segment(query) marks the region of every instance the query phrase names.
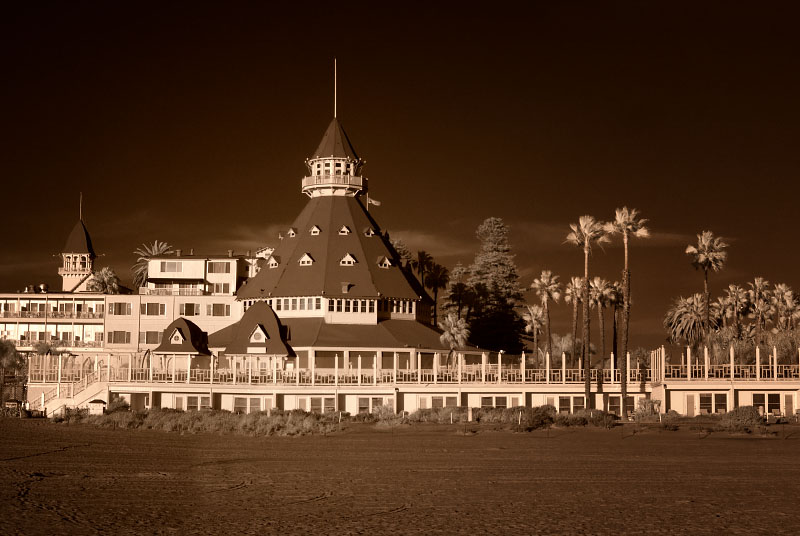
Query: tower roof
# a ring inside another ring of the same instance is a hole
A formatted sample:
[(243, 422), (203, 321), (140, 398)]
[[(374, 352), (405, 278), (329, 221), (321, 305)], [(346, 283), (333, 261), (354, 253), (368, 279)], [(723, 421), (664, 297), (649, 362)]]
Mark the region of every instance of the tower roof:
[(89, 233), (82, 220), (79, 220), (73, 228), (68, 237), (63, 250), (64, 253), (87, 253), (94, 257), (95, 253)]
[(407, 275), (401, 268), (395, 251), (358, 198), (345, 196), (312, 197), (290, 229), (282, 234), (284, 238), (276, 248), (269, 263), (240, 288), (237, 295), (239, 299), (254, 299), (283, 296), (321, 296), (332, 297), (417, 299), (426, 295), (414, 278)]
[(348, 137), (337, 118), (334, 118), (329, 125), (321, 141), (312, 158), (320, 158), (329, 157), (359, 159)]

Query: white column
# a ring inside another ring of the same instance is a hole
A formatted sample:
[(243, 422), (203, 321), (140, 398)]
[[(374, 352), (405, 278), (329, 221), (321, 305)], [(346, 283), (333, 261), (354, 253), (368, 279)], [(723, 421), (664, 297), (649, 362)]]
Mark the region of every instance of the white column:
[(248, 353), (248, 362), (247, 360), (248, 368), (248, 384), (252, 384), (252, 355)]
[[(665, 349), (663, 345), (662, 344), (661, 351), (661, 381), (663, 382), (665, 378), (666, 358)], [(666, 410), (666, 405), (665, 407), (665, 412)]]
[(687, 380), (691, 380), (691, 371), (692, 363), (691, 352), (691, 348), (687, 346), (687, 365), (686, 363), (687, 371)]
[(434, 384), (438, 384), (439, 359), (439, 354), (440, 353), (436, 352), (433, 357), (433, 361), (432, 365), (433, 369)]
[(62, 356), (59, 352), (58, 357), (57, 365), (58, 367), (57, 374), (58, 372), (57, 379), (57, 384), (59, 392), (59, 397), (60, 395), (60, 386), (62, 375)]
[(375, 355), (373, 358), (373, 385), (377, 385), (377, 378), (378, 366), (377, 368), (378, 356), (382, 354), (378, 351), (376, 351)]
[[(272, 383), (275, 384), (277, 383), (277, 356), (272, 356)], [(277, 400), (277, 398), (274, 399)]]
[(295, 373), (295, 386), (299, 386), (300, 371), (299, 362), (299, 356), (295, 356), (295, 365), (294, 369)]
[(502, 371), (502, 352), (498, 352), (498, 358), (497, 367), (498, 365), (497, 377), (496, 381), (498, 384), (501, 383)]
[(148, 374), (149, 382), (153, 382), (153, 360), (152, 353), (148, 353)]
[(128, 382), (131, 382), (132, 376), (132, 356), (133, 355), (129, 354), (129, 358), (128, 376)]
[(704, 345), (704, 378), (707, 382), (708, 378), (708, 373), (710, 361), (709, 360), (709, 356), (708, 347)]
[(522, 383), (525, 383), (526, 367), (526, 356), (524, 352), (524, 350), (521, 355), (520, 367), (520, 371), (522, 380)]
[(615, 383), (615, 368), (614, 366), (615, 356), (613, 352), (610, 355), (610, 383), (613, 384)]
[(734, 360), (734, 349), (732, 344), (729, 349), (730, 374), (730, 380), (733, 381), (735, 377), (734, 372), (735, 363)]
[(486, 375), (486, 364), (488, 356), (485, 352), (482, 352), (481, 356), (482, 358), (481, 365), (482, 383), (485, 383)]
[(546, 374), (546, 383), (550, 384), (550, 356), (549, 351), (545, 353)]
[(418, 383), (421, 383), (421, 354), (417, 352), (416, 353), (417, 369)]
[(777, 370), (777, 350), (776, 346), (773, 346), (773, 380), (777, 380), (778, 379)]
[[(626, 359), (626, 383), (630, 383), (631, 377), (631, 366), (630, 361), (631, 355), (630, 357), (630, 352), (627, 352)], [(639, 369), (639, 363), (637, 360), (637, 373)]]
[(191, 361), (191, 357), (188, 353), (186, 357), (187, 369), (187, 376), (186, 383), (190, 383), (190, 377)]
[[(338, 361), (339, 357), (338, 354), (334, 354), (335, 364), (334, 368), (335, 372), (334, 378), (335, 382), (335, 385), (338, 386), (338, 381), (339, 377), (338, 370)], [(338, 395), (337, 398), (338, 400)]]
[(210, 357), (210, 384), (213, 384), (215, 367), (215, 356), (212, 354)]
[(563, 351), (562, 354), (561, 372), (562, 378), (562, 384), (566, 383), (565, 373), (566, 369), (565, 360), (566, 362), (565, 354)]
[(314, 386), (315, 384), (315, 352), (314, 348), (309, 350), (309, 355), (311, 374), (311, 385)]
[(177, 356), (174, 354), (172, 354), (171, 364), (172, 372), (172, 383), (175, 383), (176, 363)]
[(463, 359), (463, 353), (456, 353), (457, 364), (458, 380), (459, 385), (462, 381)]
[(362, 355), (358, 354), (357, 359), (357, 365), (358, 381), (358, 385), (362, 385), (362, 379), (361, 375), (362, 363), (361, 356)]
[[(393, 352), (393, 383), (395, 383), (396, 385), (397, 379), (398, 359), (398, 355), (397, 352)], [(396, 406), (395, 409), (396, 411)]]
[(756, 379), (760, 381), (760, 349), (757, 345), (756, 350)]

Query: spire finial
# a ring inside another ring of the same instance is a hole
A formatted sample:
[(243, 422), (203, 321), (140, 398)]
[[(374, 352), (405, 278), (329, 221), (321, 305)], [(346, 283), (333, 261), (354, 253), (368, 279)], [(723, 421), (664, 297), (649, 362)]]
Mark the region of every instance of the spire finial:
[(337, 61), (335, 57), (334, 60), (334, 118), (337, 118)]
[(83, 221), (82, 220), (82, 192), (80, 192), (79, 197), (79, 220)]

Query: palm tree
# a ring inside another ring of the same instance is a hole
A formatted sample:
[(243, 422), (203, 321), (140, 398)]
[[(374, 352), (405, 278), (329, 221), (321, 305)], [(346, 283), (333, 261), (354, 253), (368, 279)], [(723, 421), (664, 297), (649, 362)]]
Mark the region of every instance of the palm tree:
[(449, 280), (449, 272), (447, 268), (436, 263), (432, 263), (426, 284), (429, 289), (433, 290), (434, 303), (433, 316), (433, 321), (434, 325), (438, 324), (437, 320), (438, 316), (438, 293), (440, 289), (446, 288)]
[(561, 284), (558, 282), (559, 276), (555, 275), (549, 270), (543, 270), (539, 278), (535, 279), (530, 286), (541, 300), (543, 315), (545, 323), (546, 341), (546, 352), (552, 359), (552, 344), (550, 318), (548, 303), (551, 300), (556, 303), (559, 301), (561, 294)]
[(756, 277), (753, 282), (748, 283), (751, 288), (748, 292), (748, 297), (751, 309), (750, 316), (754, 319), (756, 339), (756, 344), (760, 345), (762, 341), (762, 333), (766, 328), (766, 323), (772, 317), (771, 293), (769, 289), (770, 282), (761, 277)]
[(791, 313), (787, 314), (788, 311), (794, 312), (795, 306), (795, 299), (791, 287), (783, 283), (779, 283), (774, 286), (771, 298), (771, 302), (776, 318), (776, 327), (780, 332), (789, 329)]
[(719, 296), (712, 304), (713, 313), (715, 317), (715, 322), (718, 326), (721, 324), (723, 328), (727, 328), (727, 319), (732, 317), (732, 306), (727, 296)]
[(743, 288), (738, 285), (731, 284), (725, 291), (727, 300), (729, 302), (730, 310), (734, 324), (735, 334), (737, 338), (739, 337), (741, 332), (740, 323), (740, 319), (747, 312), (749, 301), (747, 292)]
[(583, 249), (584, 255), (584, 275), (582, 283), (583, 289), (582, 295), (583, 331), (583, 346), (585, 381), (586, 408), (592, 408), (591, 399), (590, 364), (591, 356), (589, 351), (590, 347), (589, 286), (589, 257), (593, 244), (602, 244), (610, 241), (604, 230), (604, 224), (590, 215), (580, 216), (578, 224), (570, 224), (571, 231), (566, 238), (567, 242)]
[(619, 314), (623, 305), (623, 295), (622, 284), (616, 281), (611, 284), (611, 288), (609, 296), (609, 301), (608, 305), (612, 310), (612, 353), (616, 356), (620, 355), (618, 352), (618, 334)]
[(571, 357), (573, 361), (573, 365), (577, 365), (577, 355), (576, 351), (577, 337), (578, 306), (581, 302), (582, 290), (582, 278), (573, 276), (565, 288), (565, 302), (572, 305), (572, 346)]
[(139, 288), (145, 286), (148, 276), (148, 266), (151, 258), (173, 253), (172, 246), (165, 242), (155, 240), (152, 245), (143, 244), (140, 248), (136, 249), (133, 253), (138, 256), (137, 260), (131, 269), (134, 276), (133, 282), (134, 288)]
[(630, 281), (629, 256), (628, 246), (630, 237), (645, 238), (650, 236), (648, 228), (644, 226), (648, 220), (639, 218), (638, 209), (629, 209), (625, 206), (621, 209), (616, 209), (614, 221), (607, 224), (606, 231), (610, 234), (622, 234), (624, 249), (624, 266), (622, 274), (622, 291), (623, 297), (621, 347), (620, 354), (624, 359), (619, 359), (621, 382), (621, 395), (623, 402), (627, 395), (627, 357), (629, 332), (631, 296)]
[(526, 305), (527, 311), (523, 316), (523, 320), (525, 321), (525, 332), (531, 334), (533, 339), (534, 359), (534, 365), (538, 367), (538, 355), (539, 351), (538, 344), (538, 334), (541, 332), (542, 326), (543, 311), (541, 306), (537, 305)]
[(665, 315), (663, 324), (667, 331), (669, 340), (675, 343), (682, 342), (694, 348), (702, 341), (705, 334), (709, 331), (705, 325), (705, 319), (707, 319), (708, 309), (704, 302), (704, 296), (700, 294), (695, 294), (687, 298), (678, 297)]
[[(597, 307), (599, 327), (601, 343), (601, 364), (605, 357), (605, 335), (604, 310), (610, 303), (613, 291), (612, 285), (606, 280), (596, 276), (590, 282), (590, 307)], [(620, 361), (617, 355), (618, 362)]]
[(120, 290), (120, 280), (111, 267), (104, 267), (100, 270), (95, 272), (87, 284), (87, 290), (90, 292), (99, 292), (105, 294), (119, 294)]
[(691, 245), (687, 246), (685, 253), (690, 256), (692, 264), (696, 269), (703, 271), (704, 277), (704, 297), (703, 304), (705, 308), (704, 323), (707, 338), (710, 333), (710, 329), (711, 325), (709, 315), (710, 297), (708, 287), (708, 271), (718, 272), (723, 268), (727, 257), (727, 253), (725, 249), (729, 245), (723, 241), (721, 237), (715, 237), (711, 231), (705, 231), (697, 235), (697, 245)]
[(3, 398), (5, 385), (5, 377), (7, 372), (16, 372), (22, 369), (24, 365), (24, 361), (21, 354), (18, 352), (14, 343), (4, 339), (0, 339), (0, 406), (4, 402)]
[(440, 336), (440, 341), (450, 348), (447, 361), (449, 366), (451, 361), (451, 357), (457, 348), (462, 348), (466, 346), (470, 333), (469, 329), (465, 320), (458, 318), (454, 313), (448, 313), (443, 321), (438, 326), (444, 331)]
[(425, 287), (425, 274), (429, 272), (430, 268), (433, 263), (433, 258), (426, 252), (422, 250), (417, 252), (417, 258), (412, 260), (410, 263), (413, 269), (416, 269), (419, 275), (419, 279), (422, 286)]

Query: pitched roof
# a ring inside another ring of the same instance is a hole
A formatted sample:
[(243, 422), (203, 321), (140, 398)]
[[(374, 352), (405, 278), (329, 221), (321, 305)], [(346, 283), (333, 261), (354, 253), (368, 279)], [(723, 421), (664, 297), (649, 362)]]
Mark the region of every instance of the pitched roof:
[[(419, 322), (411, 320), (386, 320), (373, 325), (337, 324), (326, 324), (322, 318), (289, 318), (282, 321), (288, 330), (286, 342), (293, 348), (306, 347), (378, 348), (410, 348), (444, 350), (450, 350), (440, 340), (440, 332)], [(235, 333), (234, 325), (210, 335), (210, 346), (217, 348), (227, 347), (226, 353), (238, 353), (231, 350)]]
[(347, 135), (343, 129), (337, 118), (334, 118), (329, 125), (321, 141), (312, 158), (319, 158), (330, 157), (358, 159), (357, 155)]
[[(189, 353), (205, 355), (210, 355), (208, 348), (208, 335), (203, 331), (194, 323), (182, 317), (179, 317), (165, 328), (163, 334), (161, 344), (152, 352), (157, 353)], [(172, 341), (172, 335), (177, 331), (181, 335), (178, 341)]]
[(82, 220), (79, 220), (73, 228), (68, 237), (63, 250), (64, 253), (88, 253), (94, 257), (95, 253), (89, 233)]
[[(255, 353), (250, 349), (257, 348), (263, 351), (257, 352), (272, 355), (290, 356), (294, 354), (284, 341), (284, 331), (277, 316), (269, 305), (263, 301), (258, 301), (248, 308), (240, 320), (232, 325), (228, 335), (231, 339), (224, 345), (226, 354), (240, 354)], [(258, 341), (252, 340), (252, 336), (256, 328), (266, 333), (267, 339)], [(220, 341), (220, 337), (213, 334), (212, 339), (215, 344)]]
[[(272, 255), (280, 263), (274, 268), (265, 266), (236, 292), (239, 299), (253, 299), (282, 296), (313, 296), (367, 298), (383, 297), (405, 299), (416, 299), (427, 296), (414, 277), (407, 274), (400, 266), (399, 260), (394, 260), (390, 268), (379, 267), (378, 260), (382, 258), (397, 259), (397, 255), (385, 235), (379, 232), (369, 237), (362, 231), (369, 228), (378, 230), (379, 226), (367, 212), (359, 198), (348, 196), (321, 196), (311, 198), (292, 226), (303, 231), (292, 237), (284, 237)], [(350, 253), (358, 262), (349, 266), (342, 266), (339, 261)], [(300, 265), (299, 261), (306, 253), (315, 261), (310, 265)], [(321, 229), (320, 235), (313, 235), (307, 230), (316, 225)], [(343, 225), (354, 231), (346, 235), (337, 233)], [(349, 283), (349, 292), (343, 293), (343, 282)]]

